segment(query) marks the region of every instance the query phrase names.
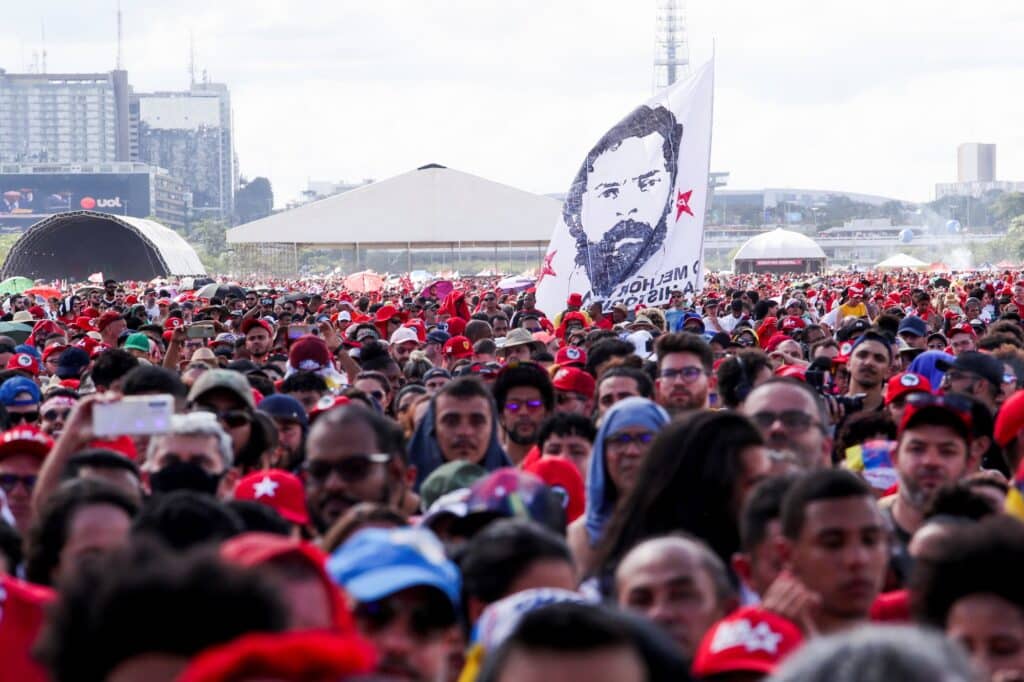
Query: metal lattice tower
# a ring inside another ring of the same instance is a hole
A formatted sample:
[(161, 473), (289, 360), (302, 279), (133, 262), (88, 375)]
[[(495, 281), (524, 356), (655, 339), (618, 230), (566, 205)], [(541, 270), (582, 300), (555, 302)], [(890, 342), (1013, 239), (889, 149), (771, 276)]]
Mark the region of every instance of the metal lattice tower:
[(657, 91), (668, 86), (689, 74), (689, 47), (686, 30), (685, 18), (686, 0), (658, 0), (655, 33), (654, 82), (654, 90)]

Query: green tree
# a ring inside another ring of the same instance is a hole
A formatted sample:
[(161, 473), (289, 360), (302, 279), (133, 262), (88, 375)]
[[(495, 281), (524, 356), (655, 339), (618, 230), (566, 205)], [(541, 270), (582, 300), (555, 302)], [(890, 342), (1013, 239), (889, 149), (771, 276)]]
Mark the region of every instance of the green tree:
[(1007, 193), (999, 193), (990, 204), (990, 211), (997, 224), (1004, 224), (1008, 225), (1013, 219), (1019, 216), (1024, 216), (1024, 193), (1018, 192), (1011, 192)]
[(264, 177), (256, 177), (251, 181), (243, 183), (236, 194), (235, 203), (235, 216), (238, 223), (250, 222), (270, 215), (273, 209), (273, 191), (270, 181)]

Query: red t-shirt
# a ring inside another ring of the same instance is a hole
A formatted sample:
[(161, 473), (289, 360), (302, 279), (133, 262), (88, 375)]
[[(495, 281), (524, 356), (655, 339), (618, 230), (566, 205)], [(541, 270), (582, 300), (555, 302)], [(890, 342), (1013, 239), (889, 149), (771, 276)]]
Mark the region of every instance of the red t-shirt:
[(45, 606), (56, 597), (54, 592), (47, 588), (31, 584), (3, 575), (0, 579), (0, 657), (3, 679), (16, 680), (20, 682), (45, 682), (49, 679), (44, 669), (31, 658), (31, 651), (39, 634), (43, 622)]

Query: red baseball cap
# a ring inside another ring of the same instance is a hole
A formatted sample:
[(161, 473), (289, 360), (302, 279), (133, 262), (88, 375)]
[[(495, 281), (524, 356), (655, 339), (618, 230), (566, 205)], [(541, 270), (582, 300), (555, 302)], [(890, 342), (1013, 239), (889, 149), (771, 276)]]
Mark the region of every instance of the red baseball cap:
[(164, 329), (167, 330), (172, 331), (184, 325), (184, 319), (177, 317), (168, 317), (163, 324)]
[(583, 300), (583, 296), (579, 293), (570, 293), (567, 300), (566, 305), (569, 306), (574, 306), (578, 307), (582, 306)]
[(977, 333), (972, 325), (968, 323), (965, 323), (952, 327), (949, 331), (947, 338), (951, 338), (958, 333), (966, 333), (973, 337), (977, 337)]
[(36, 456), (41, 459), (45, 458), (54, 445), (54, 441), (35, 426), (19, 426), (3, 432), (0, 436), (0, 459), (17, 454), (28, 454)]
[(308, 417), (310, 425), (320, 414), (342, 406), (347, 405), (352, 401), (346, 396), (339, 396), (327, 395), (320, 398), (314, 408), (309, 412)]
[(864, 287), (859, 285), (850, 286), (847, 290), (848, 297), (863, 297), (864, 293)]
[(56, 355), (59, 357), (60, 354), (70, 346), (58, 344), (55, 344), (48, 347), (43, 351), (42, 356), (43, 361), (46, 362), (51, 356)]
[(258, 326), (263, 328), (269, 335), (273, 337), (274, 333), (270, 323), (263, 319), (250, 317), (246, 319), (241, 323), (240, 330), (243, 335), (247, 335), (249, 331)]
[(234, 495), (235, 499), (255, 501), (273, 508), (287, 521), (302, 525), (309, 523), (304, 487), (300, 479), (295, 475), (279, 469), (269, 469), (250, 473), (238, 482)]
[(122, 315), (116, 311), (108, 310), (99, 316), (96, 325), (97, 330), (102, 331), (105, 327), (114, 322), (123, 319)]
[(33, 377), (38, 377), (40, 370), (39, 361), (33, 356), (27, 353), (18, 353), (11, 356), (6, 366), (6, 370), (15, 370), (24, 372), (29, 374)]
[(1000, 446), (1005, 447), (1013, 440), (1024, 426), (1024, 391), (1018, 391), (1004, 402), (997, 415), (994, 427), (994, 439)]
[(459, 335), (460, 336), (454, 336), (447, 340), (444, 345), (442, 351), (444, 355), (453, 357), (457, 359), (466, 358), (473, 355), (472, 345), (467, 337)]
[(929, 379), (925, 376), (919, 374), (906, 372), (895, 375), (888, 381), (884, 404), (888, 405), (897, 399), (911, 393), (919, 392), (924, 393), (931, 393), (932, 389)]
[(84, 332), (96, 331), (93, 321), (93, 318), (86, 316), (80, 316), (75, 319), (73, 326)]
[(523, 470), (535, 475), (546, 483), (562, 500), (563, 507), (566, 513), (566, 522), (571, 523), (581, 516), (585, 510), (585, 487), (582, 475), (574, 463), (567, 458), (559, 456), (543, 456), (524, 466)]
[(800, 316), (786, 316), (781, 322), (780, 327), (782, 331), (789, 332), (798, 329), (802, 329), (806, 328), (806, 323)]
[(587, 355), (584, 349), (579, 347), (570, 345), (560, 348), (556, 354), (555, 359), (555, 364), (560, 367), (568, 367), (573, 366), (582, 368), (585, 367), (587, 360)]
[(553, 377), (553, 385), (555, 389), (561, 391), (578, 393), (589, 397), (594, 394), (595, 386), (595, 379), (587, 372), (577, 367), (561, 367), (555, 373)]
[(803, 638), (799, 626), (786, 619), (758, 606), (740, 608), (724, 619), (719, 621), (706, 632), (698, 648), (694, 659), (692, 671), (695, 676), (702, 678), (714, 675), (739, 672), (751, 672), (771, 674), (782, 660), (801, 645)]

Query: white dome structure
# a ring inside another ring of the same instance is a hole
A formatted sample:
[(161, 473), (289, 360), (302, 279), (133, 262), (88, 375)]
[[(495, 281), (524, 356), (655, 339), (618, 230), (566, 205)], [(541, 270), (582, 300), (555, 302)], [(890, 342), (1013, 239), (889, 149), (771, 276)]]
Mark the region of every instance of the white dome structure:
[(815, 273), (824, 270), (826, 255), (822, 249), (814, 240), (797, 232), (779, 228), (753, 237), (742, 245), (734, 258), (734, 273)]

